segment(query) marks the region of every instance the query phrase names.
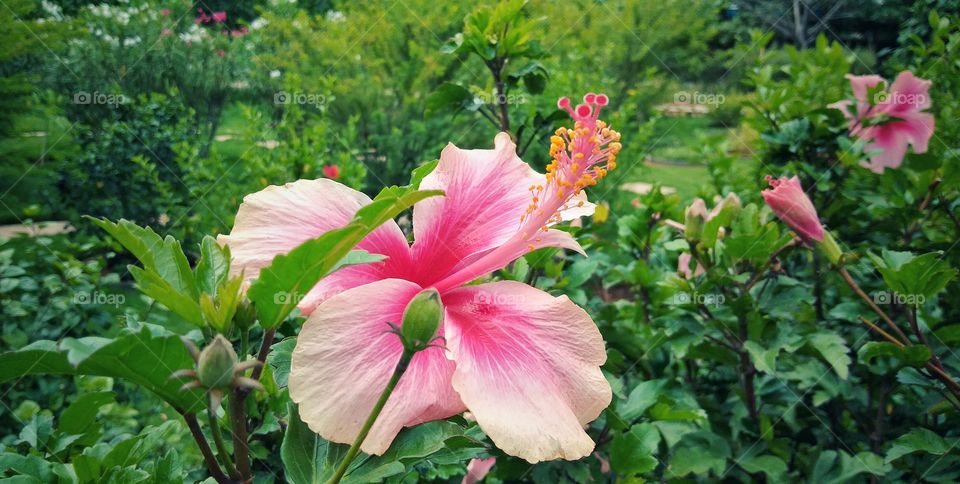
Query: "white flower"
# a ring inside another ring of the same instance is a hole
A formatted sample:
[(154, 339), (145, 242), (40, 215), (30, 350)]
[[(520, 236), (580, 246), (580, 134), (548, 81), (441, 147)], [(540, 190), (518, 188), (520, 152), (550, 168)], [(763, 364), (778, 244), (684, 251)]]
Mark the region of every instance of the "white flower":
[(343, 12), (336, 10), (332, 10), (328, 11), (326, 16), (328, 21), (333, 22), (342, 22), (347, 18)]
[(257, 30), (267, 25), (268, 21), (262, 17), (258, 17), (258, 18), (254, 20), (250, 23), (249, 28), (252, 30)]
[(270, 78), (278, 78), (282, 75), (281, 74), (280, 70), (271, 70), (269, 74)]
[(60, 6), (54, 3), (47, 0), (42, 0), (41, 5), (42, 10), (53, 20), (63, 20), (63, 15), (62, 10)]

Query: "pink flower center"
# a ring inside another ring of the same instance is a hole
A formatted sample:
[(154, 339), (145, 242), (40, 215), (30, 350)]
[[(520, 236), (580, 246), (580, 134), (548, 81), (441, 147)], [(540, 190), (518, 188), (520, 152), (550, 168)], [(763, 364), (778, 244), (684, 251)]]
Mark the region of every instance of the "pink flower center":
[(774, 178), (770, 175), (766, 175), (765, 179), (774, 189), (781, 185), (786, 179), (785, 178), (779, 179)]
[(589, 93), (584, 96), (584, 103), (572, 108), (569, 98), (563, 97), (558, 102), (558, 107), (567, 111), (574, 120), (574, 129), (559, 128), (551, 138), (550, 154), (552, 161), (548, 164), (545, 185), (531, 186), (532, 200), (521, 220), (523, 234), (532, 234), (539, 230), (546, 231), (549, 224), (561, 221), (560, 211), (572, 208), (571, 203), (582, 206), (584, 201), (570, 201), (582, 192), (584, 188), (595, 185), (617, 166), (616, 158), (621, 148), (620, 133), (609, 128), (604, 121), (598, 119), (601, 108), (609, 103), (606, 95)]

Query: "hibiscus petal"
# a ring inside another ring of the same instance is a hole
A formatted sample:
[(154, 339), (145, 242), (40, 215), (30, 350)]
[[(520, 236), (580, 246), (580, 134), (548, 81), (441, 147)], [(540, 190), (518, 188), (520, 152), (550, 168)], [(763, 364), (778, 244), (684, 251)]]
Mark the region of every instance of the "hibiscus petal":
[[(389, 379), (402, 353), (402, 348), (398, 336), (387, 332), (390, 328), (387, 322), (398, 323), (407, 304), (421, 289), (416, 283), (398, 279), (387, 279), (351, 289), (324, 302), (305, 323), (300, 333), (292, 358), (289, 386), (291, 399), (298, 404), (301, 418), (314, 431), (329, 440), (341, 443), (352, 443)], [(454, 365), (440, 348), (430, 348), (416, 354), (394, 391), (361, 448), (365, 452), (379, 455), (386, 451), (399, 431), (404, 427), (461, 413), (465, 408), (450, 384)]]
[[(371, 201), (366, 195), (329, 179), (301, 180), (281, 186), (271, 186), (245, 197), (238, 211), (232, 231), (229, 235), (220, 235), (217, 241), (230, 247), (232, 257), (231, 276), (243, 272), (248, 280), (255, 279), (262, 268), (270, 264), (276, 255), (286, 253), (307, 240), (317, 237), (330, 230), (344, 226), (352, 219), (357, 210)], [(377, 264), (371, 264), (344, 269), (325, 279), (312, 290), (299, 306), (306, 315), (321, 301), (344, 290), (398, 273), (410, 264), (409, 248), (402, 232), (395, 222), (389, 221), (377, 229), (358, 245), (359, 249), (388, 256), (390, 260)]]
[[(438, 167), (421, 182), (420, 189), (443, 189), (447, 195), (424, 200), (415, 206), (413, 215), (415, 242), (412, 249), (416, 260), (430, 260), (417, 280), (426, 285), (438, 280), (477, 255), (500, 246), (520, 229), (520, 221), (532, 199), (531, 186), (544, 184), (545, 176), (534, 171), (516, 155), (516, 147), (507, 133), (500, 133), (495, 140), (495, 150), (464, 150), (450, 144), (442, 151)], [(592, 205), (585, 202), (583, 207), (571, 207), (570, 212), (561, 214), (567, 218), (591, 213)]]
[(903, 120), (876, 126), (864, 130), (863, 137), (872, 141), (864, 148), (868, 152), (872, 151), (869, 162), (862, 162), (862, 165), (877, 173), (882, 173), (885, 168), (896, 168), (900, 166), (906, 153), (908, 144), (912, 145), (914, 153), (925, 153), (928, 148), (928, 143), (934, 132), (934, 116), (928, 113), (916, 112), (905, 112), (900, 114)]
[(909, 71), (902, 71), (895, 79), (890, 88), (891, 97), (894, 107), (890, 112), (916, 111), (928, 109), (932, 104), (928, 91), (932, 81), (919, 78)]
[(868, 96), (868, 89), (886, 81), (881, 76), (875, 75), (870, 75), (858, 76), (847, 74), (845, 77), (850, 81), (852, 90), (856, 99), (862, 103), (869, 103)]
[(598, 416), (611, 401), (611, 389), (600, 369), (606, 358), (602, 336), (588, 314), (564, 296), (555, 297), (525, 284), (506, 281), (459, 288), (444, 295), (447, 310), (446, 329), (446, 345), (456, 364), (452, 384), (481, 427), (500, 449), (533, 463), (557, 458), (578, 459), (590, 454), (595, 445), (583, 427)]

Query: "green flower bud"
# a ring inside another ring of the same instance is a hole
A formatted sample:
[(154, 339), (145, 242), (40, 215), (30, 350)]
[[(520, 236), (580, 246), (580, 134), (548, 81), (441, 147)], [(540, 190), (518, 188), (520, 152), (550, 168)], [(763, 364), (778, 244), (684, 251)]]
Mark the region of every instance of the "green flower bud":
[(256, 320), (256, 310), (254, 305), (251, 301), (244, 299), (238, 304), (234, 318), (234, 322), (238, 328), (245, 330), (252, 327)]
[(425, 349), (435, 337), (438, 329), (443, 320), (444, 314), (444, 309), (438, 292), (431, 288), (421, 292), (412, 299), (404, 311), (400, 332), (400, 336), (406, 351), (415, 352)]
[(735, 219), (740, 212), (742, 208), (742, 203), (739, 197), (734, 192), (730, 192), (722, 201), (723, 210), (729, 210), (731, 219)]
[(697, 198), (685, 211), (685, 237), (689, 240), (699, 240), (702, 234), (705, 221), (707, 217), (707, 211), (705, 203), (702, 198)]
[(229, 389), (234, 379), (234, 371), (238, 361), (238, 357), (231, 343), (221, 335), (217, 335), (211, 343), (200, 352), (198, 364), (197, 377), (204, 387), (211, 389)]

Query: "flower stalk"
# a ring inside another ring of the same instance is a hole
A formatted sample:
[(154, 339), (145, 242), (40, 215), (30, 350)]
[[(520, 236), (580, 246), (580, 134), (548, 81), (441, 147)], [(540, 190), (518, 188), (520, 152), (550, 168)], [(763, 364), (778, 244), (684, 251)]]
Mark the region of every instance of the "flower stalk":
[(361, 446), (380, 414), (400, 379), (405, 372), (413, 358), (415, 352), (405, 349), (398, 362), (391, 377), (367, 418), (356, 438), (338, 467), (335, 473), (326, 484), (336, 484), (341, 481), (353, 460), (359, 452)]

